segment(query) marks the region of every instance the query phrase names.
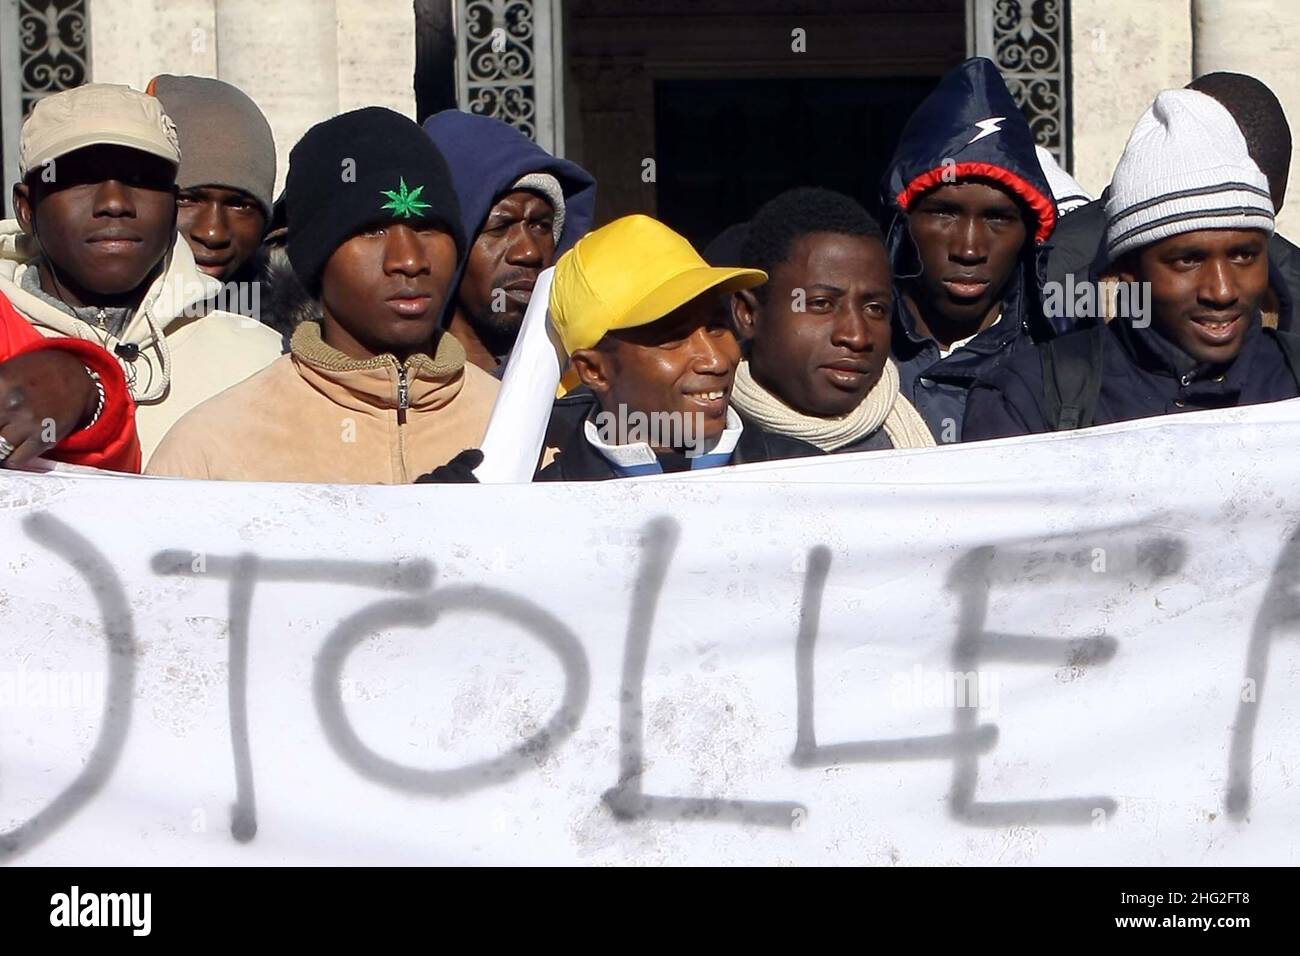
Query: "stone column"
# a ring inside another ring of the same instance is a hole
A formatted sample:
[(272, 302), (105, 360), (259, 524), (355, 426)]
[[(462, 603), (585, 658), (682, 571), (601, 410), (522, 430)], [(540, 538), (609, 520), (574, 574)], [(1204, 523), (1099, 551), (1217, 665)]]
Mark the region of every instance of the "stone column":
[[(1300, 4), (1270, 0), (1193, 0), (1194, 50), (1194, 76), (1217, 71), (1228, 71), (1249, 74), (1265, 82), (1279, 98), (1288, 118), (1295, 144), (1300, 144), (1300, 72), (1296, 68), (1296, 52), (1300, 47)], [(1297, 186), (1300, 182), (1300, 167), (1293, 151), (1287, 202), (1278, 217), (1278, 231), (1294, 240), (1300, 240), (1300, 200), (1297, 196)]]
[(153, 76), (163, 73), (215, 76), (217, 72), (216, 0), (88, 0), (89, 38), (89, 79), (94, 82), (124, 84), (142, 90)]
[(338, 33), (334, 1), (307, 4), (295, 3), (268, 4), (262, 0), (220, 0), (218, 5), (219, 77), (243, 90), (259, 105), (270, 123), (277, 148), (276, 194), (283, 187), (290, 149), (311, 125), (339, 111)]
[(415, 14), (413, 0), (337, 0), (338, 112), (366, 106), (384, 106), (415, 119), (414, 75), (415, 67)]
[(1071, 7), (1072, 100), (1074, 177), (1095, 197), (1105, 188), (1136, 121), (1161, 90), (1185, 86), (1192, 77), (1192, 29), (1187, 0), (1073, 0)]
[(158, 73), (214, 76), (235, 85), (252, 97), (269, 119), (277, 147), (277, 193), (283, 186), (290, 149), (310, 126), (337, 113), (367, 105), (384, 105), (414, 118), (415, 23), (412, 0), (315, 0), (283, 3), (264, 0), (89, 0), (91, 81), (122, 83), (141, 89)]

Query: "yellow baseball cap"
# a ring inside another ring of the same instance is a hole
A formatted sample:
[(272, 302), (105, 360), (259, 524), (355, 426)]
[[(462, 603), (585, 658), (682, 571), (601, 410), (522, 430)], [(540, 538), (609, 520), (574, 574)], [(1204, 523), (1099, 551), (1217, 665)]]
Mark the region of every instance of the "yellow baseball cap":
[(760, 285), (769, 278), (762, 270), (710, 267), (686, 239), (656, 220), (644, 215), (630, 215), (611, 222), (580, 239), (557, 263), (550, 295), (550, 318), (567, 352), (593, 347), (608, 332), (651, 324), (707, 291), (732, 292)]

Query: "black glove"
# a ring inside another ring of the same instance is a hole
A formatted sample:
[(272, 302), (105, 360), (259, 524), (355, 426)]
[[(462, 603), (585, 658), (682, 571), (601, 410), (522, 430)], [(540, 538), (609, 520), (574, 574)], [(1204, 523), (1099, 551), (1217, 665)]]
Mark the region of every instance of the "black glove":
[(447, 464), (439, 466), (429, 473), (416, 478), (415, 483), (479, 483), (473, 472), (483, 462), (484, 456), (480, 449), (473, 448), (462, 451)]

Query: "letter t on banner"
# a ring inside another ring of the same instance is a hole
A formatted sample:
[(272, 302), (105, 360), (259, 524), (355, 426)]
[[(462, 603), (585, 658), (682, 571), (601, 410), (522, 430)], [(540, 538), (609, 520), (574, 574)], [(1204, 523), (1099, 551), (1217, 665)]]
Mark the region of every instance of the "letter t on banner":
[(552, 266), (539, 274), (514, 347), (509, 357), (501, 388), (488, 425), (482, 448), (484, 460), (474, 473), (481, 483), (526, 483), (531, 481), (541, 452), (557, 388), (568, 357), (549, 319), (549, 299), (554, 270)]

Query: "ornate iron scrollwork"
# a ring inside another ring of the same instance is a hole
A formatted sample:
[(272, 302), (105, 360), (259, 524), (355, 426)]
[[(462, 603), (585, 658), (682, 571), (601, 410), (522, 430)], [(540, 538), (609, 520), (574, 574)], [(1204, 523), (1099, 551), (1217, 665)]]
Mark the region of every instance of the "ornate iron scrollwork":
[(468, 111), (495, 117), (511, 124), (530, 137), (536, 139), (536, 108), (534, 4), (529, 0), (471, 0), (465, 6), (462, 24), (462, 61), (465, 65), (462, 104)]
[(39, 98), (81, 85), (87, 81), (86, 15), (85, 0), (20, 0), (18, 10), (18, 37), (21, 86), (21, 114), (25, 117)]
[(992, 58), (1001, 71), (1013, 96), (1021, 107), (1039, 144), (1051, 152), (1067, 170), (1070, 164), (1068, 97), (1069, 85), (1068, 0), (977, 0), (975, 5), (992, 7), (983, 17), (976, 15), (975, 22), (986, 25), (982, 30), (991, 34), (976, 37), (975, 52)]

